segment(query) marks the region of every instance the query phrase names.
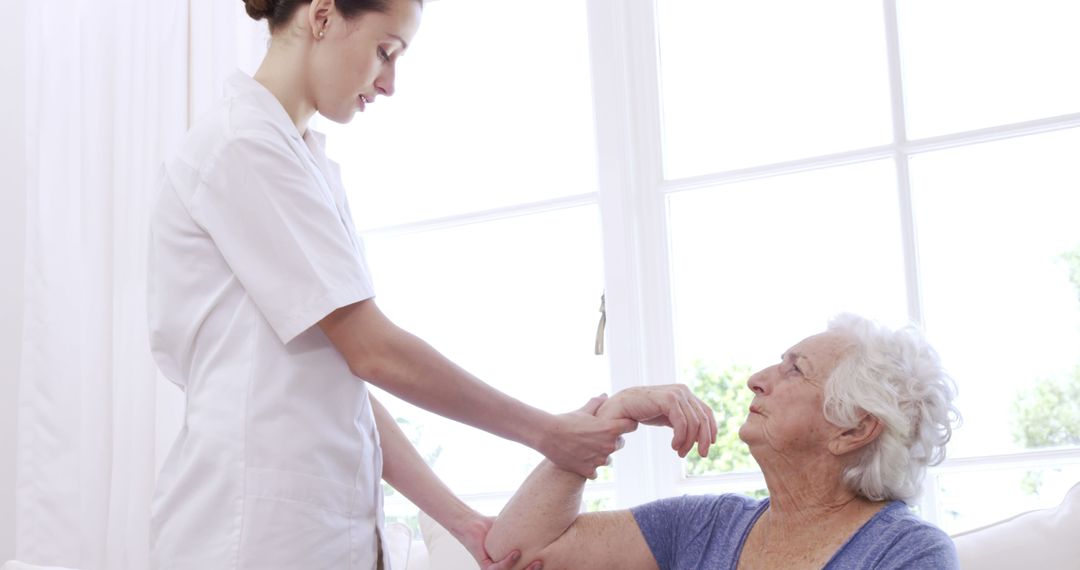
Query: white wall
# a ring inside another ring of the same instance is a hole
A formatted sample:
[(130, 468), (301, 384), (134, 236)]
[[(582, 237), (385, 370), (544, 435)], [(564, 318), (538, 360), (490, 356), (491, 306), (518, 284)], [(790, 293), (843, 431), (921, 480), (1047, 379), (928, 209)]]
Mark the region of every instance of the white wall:
[(6, 27), (0, 35), (0, 81), (4, 86), (0, 91), (0, 122), (4, 134), (0, 139), (0, 265), (0, 563), (15, 556), (14, 491), (16, 435), (16, 409), (21, 343), (24, 260), (26, 188), (25, 153), (25, 8), (23, 2), (11, 2), (5, 9), (5, 20), (17, 24)]

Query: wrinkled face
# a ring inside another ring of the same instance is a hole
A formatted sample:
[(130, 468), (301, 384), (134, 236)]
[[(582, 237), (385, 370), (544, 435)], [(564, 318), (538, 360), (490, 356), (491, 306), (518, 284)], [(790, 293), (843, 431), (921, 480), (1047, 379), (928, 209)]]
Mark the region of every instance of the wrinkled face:
[(324, 17), (313, 17), (316, 35), (322, 29), (326, 34), (317, 40), (312, 48), (308, 84), (316, 109), (324, 116), (336, 122), (348, 123), (357, 111), (361, 111), (379, 95), (393, 95), (397, 60), (404, 53), (417, 31), (421, 20), (422, 6), (418, 0), (392, 0), (386, 12), (367, 12), (347, 21), (332, 7)]
[(832, 371), (854, 344), (849, 338), (838, 333), (826, 332), (807, 338), (792, 347), (782, 355), (781, 362), (755, 373), (746, 383), (755, 394), (746, 420), (739, 431), (740, 438), (749, 445), (756, 458), (765, 457), (760, 454), (775, 454), (791, 458), (827, 452), (826, 443), (842, 429), (826, 421), (823, 411), (825, 383)]

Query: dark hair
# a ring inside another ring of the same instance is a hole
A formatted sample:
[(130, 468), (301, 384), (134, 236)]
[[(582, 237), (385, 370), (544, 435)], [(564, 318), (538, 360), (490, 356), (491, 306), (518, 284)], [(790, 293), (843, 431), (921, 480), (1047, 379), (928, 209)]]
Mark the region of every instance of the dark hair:
[[(247, 14), (255, 20), (267, 19), (271, 32), (286, 24), (292, 17), (297, 8), (302, 5), (309, 4), (311, 0), (243, 0)], [(334, 0), (334, 4), (338, 11), (347, 19), (351, 19), (363, 13), (370, 12), (385, 12), (392, 0)]]

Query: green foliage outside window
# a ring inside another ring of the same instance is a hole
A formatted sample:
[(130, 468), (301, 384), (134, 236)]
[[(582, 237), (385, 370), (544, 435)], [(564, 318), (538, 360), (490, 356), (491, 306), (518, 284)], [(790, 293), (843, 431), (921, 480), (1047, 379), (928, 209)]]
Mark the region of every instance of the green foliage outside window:
[(745, 421), (753, 394), (745, 384), (751, 373), (750, 367), (742, 365), (733, 365), (718, 371), (700, 361), (694, 361), (693, 365), (693, 377), (688, 384), (695, 394), (715, 410), (718, 426), (717, 443), (710, 448), (709, 457), (703, 458), (693, 453), (688, 456), (685, 465), (687, 476), (713, 475), (758, 468), (747, 447), (738, 437), (739, 428)]
[[(745, 419), (753, 393), (745, 387), (751, 371), (748, 366), (734, 365), (718, 371), (698, 360), (692, 364), (692, 379), (688, 383), (694, 392), (716, 411), (718, 423), (717, 444), (712, 447), (707, 458), (689, 455), (684, 466), (688, 476), (712, 475), (753, 469), (757, 467), (747, 447), (738, 437), (738, 431)], [(1080, 365), (1060, 376), (1039, 379), (1034, 388), (1018, 393), (1013, 405), (1013, 434), (1017, 443), (1027, 448), (1036, 448), (1080, 445)], [(1080, 245), (1059, 257), (1068, 267), (1068, 277), (1076, 290), (1080, 302)], [(1030, 493), (1038, 493), (1040, 474), (1033, 471), (1025, 479), (1025, 490)]]
[(1074, 445), (1080, 445), (1080, 365), (1068, 377), (1040, 379), (1032, 391), (1019, 394), (1013, 406), (1014, 422), (1014, 436), (1018, 443), (1029, 448)]
[[(1019, 392), (1013, 405), (1013, 434), (1015, 442), (1027, 448), (1080, 445), (1080, 365), (1068, 373), (1059, 376), (1039, 379), (1032, 390)], [(1069, 279), (1076, 289), (1078, 301), (1080, 301), (1080, 245), (1060, 257), (1067, 266)], [(1041, 484), (1041, 473), (1032, 470), (1024, 477), (1024, 490), (1030, 494), (1038, 494)]]
[(1077, 292), (1078, 301), (1080, 301), (1080, 246), (1078, 246), (1071, 251), (1067, 252), (1060, 257), (1067, 264), (1069, 273), (1069, 278)]

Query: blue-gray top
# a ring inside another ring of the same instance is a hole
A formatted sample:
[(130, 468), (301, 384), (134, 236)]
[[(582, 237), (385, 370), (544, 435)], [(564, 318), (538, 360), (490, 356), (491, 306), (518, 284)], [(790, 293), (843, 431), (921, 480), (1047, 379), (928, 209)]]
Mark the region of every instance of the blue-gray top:
[[(758, 500), (735, 494), (688, 496), (666, 499), (645, 504), (631, 510), (660, 569), (664, 570), (735, 569), (743, 546), (753, 524), (769, 505), (768, 499)], [(825, 570), (868, 569), (922, 569), (948, 570), (960, 568), (955, 547), (947, 533), (915, 516), (902, 501), (893, 501), (864, 524), (833, 556), (825, 566)]]

